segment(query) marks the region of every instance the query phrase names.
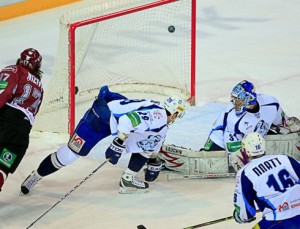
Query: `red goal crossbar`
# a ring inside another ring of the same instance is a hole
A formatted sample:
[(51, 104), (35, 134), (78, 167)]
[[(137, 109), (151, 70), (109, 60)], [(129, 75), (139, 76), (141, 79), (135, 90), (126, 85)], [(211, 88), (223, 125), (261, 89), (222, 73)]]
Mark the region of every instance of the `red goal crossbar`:
[[(89, 19), (75, 22), (68, 25), (69, 41), (69, 92), (70, 90), (69, 103), (70, 105), (68, 113), (69, 117), (69, 134), (72, 134), (75, 128), (75, 66), (75, 33), (77, 28), (97, 22), (107, 20), (125, 15), (130, 14), (141, 11), (179, 1), (177, 0), (160, 0), (152, 3), (146, 4), (141, 6), (135, 7), (120, 11), (109, 14), (103, 15)], [(191, 0), (192, 7), (191, 24), (191, 89), (190, 87), (191, 94), (190, 103), (193, 104), (195, 103), (195, 86), (196, 64), (196, 0)]]

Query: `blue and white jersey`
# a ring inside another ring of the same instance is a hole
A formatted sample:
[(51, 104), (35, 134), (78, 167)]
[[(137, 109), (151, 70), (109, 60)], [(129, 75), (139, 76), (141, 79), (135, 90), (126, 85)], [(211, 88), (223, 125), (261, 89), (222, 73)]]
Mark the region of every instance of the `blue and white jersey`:
[(110, 126), (112, 135), (117, 136), (118, 131), (119, 131), (128, 135), (128, 137), (125, 142), (126, 144), (126, 151), (129, 153), (138, 153), (146, 151), (158, 153), (166, 136), (168, 128), (167, 123), (167, 116), (166, 111), (160, 103), (155, 101), (147, 100), (116, 100), (108, 103), (109, 108), (111, 111)]
[(235, 208), (239, 213), (240, 218), (244, 221), (246, 221), (255, 216), (256, 212), (255, 204), (263, 214), (266, 220), (273, 221), (288, 219), (300, 214), (300, 164), (294, 159), (285, 155), (266, 155), (259, 158), (254, 159), (238, 172), (236, 178), (236, 184), (234, 196), (234, 202)]
[(251, 113), (248, 111), (244, 114), (238, 117), (235, 113), (234, 106), (232, 102), (229, 103), (226, 109), (218, 118), (215, 122), (213, 126), (212, 130), (209, 136), (212, 141), (218, 145), (223, 148), (229, 153), (234, 152), (240, 148), (240, 142), (246, 133), (257, 132), (264, 136), (266, 135), (270, 128), (272, 124), (277, 125), (282, 125), (286, 118), (287, 118), (279, 104), (278, 100), (274, 97), (266, 95), (261, 94), (257, 94), (257, 98), (259, 109), (256, 113)]

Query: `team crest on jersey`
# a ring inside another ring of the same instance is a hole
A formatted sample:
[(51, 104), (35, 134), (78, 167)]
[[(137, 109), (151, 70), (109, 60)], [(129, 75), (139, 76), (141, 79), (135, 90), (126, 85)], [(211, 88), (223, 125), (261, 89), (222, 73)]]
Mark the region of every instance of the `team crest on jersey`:
[(262, 120), (255, 126), (254, 131), (255, 132), (256, 132), (260, 134), (264, 137), (266, 135), (270, 128), (269, 124), (267, 123), (263, 120)]
[(139, 147), (145, 151), (153, 151), (159, 142), (160, 142), (162, 138), (160, 135), (152, 136), (154, 135), (149, 135), (147, 139), (144, 139), (138, 142), (137, 143), (138, 147)]
[(68, 144), (68, 145), (71, 149), (77, 153), (79, 153), (83, 146), (85, 142), (85, 140), (81, 138), (81, 137), (76, 134), (74, 134), (72, 138), (70, 140)]
[(14, 162), (17, 156), (15, 155), (17, 154), (12, 153), (12, 152), (5, 148), (4, 148), (0, 155), (0, 163), (5, 166), (5, 167), (10, 168)]

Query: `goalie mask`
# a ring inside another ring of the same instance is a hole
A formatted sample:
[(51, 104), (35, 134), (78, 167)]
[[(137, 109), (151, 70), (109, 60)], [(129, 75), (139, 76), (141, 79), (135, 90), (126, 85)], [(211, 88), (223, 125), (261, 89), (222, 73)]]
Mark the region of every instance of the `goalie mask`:
[(254, 105), (257, 103), (257, 96), (255, 92), (255, 88), (253, 84), (250, 82), (245, 80), (241, 82), (234, 87), (231, 93), (231, 100), (234, 106), (235, 110), (237, 116), (240, 116), (244, 114), (249, 106)]
[(249, 156), (247, 157), (252, 157), (261, 156), (265, 154), (265, 142), (264, 138), (258, 133), (254, 132), (246, 135), (245, 136), (241, 142), (242, 150)]
[(33, 71), (39, 70), (41, 66), (42, 61), (42, 57), (38, 51), (32, 48), (29, 48), (25, 50), (20, 54), (20, 57), (18, 61), (20, 65), (32, 72)]
[(172, 115), (177, 112), (178, 113), (177, 116), (178, 118), (182, 118), (184, 116), (185, 110), (185, 103), (180, 97), (176, 96), (170, 96), (164, 101), (163, 105), (166, 110)]

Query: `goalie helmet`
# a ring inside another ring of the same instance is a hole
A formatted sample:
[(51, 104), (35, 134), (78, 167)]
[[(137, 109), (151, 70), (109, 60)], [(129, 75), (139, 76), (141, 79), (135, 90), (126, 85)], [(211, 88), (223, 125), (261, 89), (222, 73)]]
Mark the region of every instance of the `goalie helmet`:
[(243, 81), (236, 85), (233, 89), (231, 93), (231, 97), (235, 110), (237, 116), (240, 116), (245, 113), (248, 107), (257, 103), (257, 96), (255, 92), (255, 88), (253, 84), (250, 82), (246, 80), (243, 80)]
[(265, 140), (259, 133), (253, 132), (246, 135), (245, 136), (241, 142), (242, 150), (250, 157), (260, 156), (265, 154)]
[(178, 113), (177, 117), (180, 118), (182, 118), (184, 116), (185, 110), (185, 102), (180, 97), (176, 96), (170, 96), (164, 101), (163, 105), (166, 110), (172, 115), (177, 112)]
[(42, 61), (42, 57), (38, 51), (32, 48), (29, 48), (25, 50), (20, 54), (19, 63), (19, 64), (30, 71), (32, 71), (39, 70), (39, 69), (41, 66)]

